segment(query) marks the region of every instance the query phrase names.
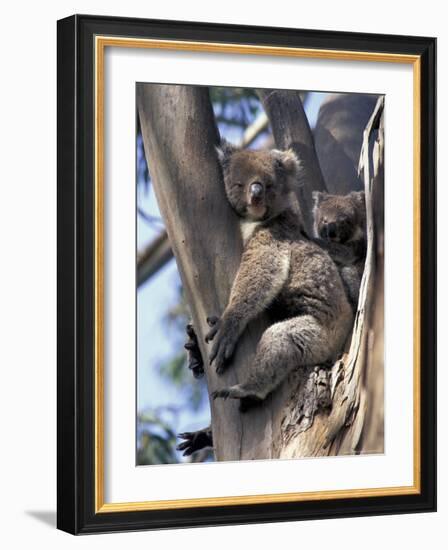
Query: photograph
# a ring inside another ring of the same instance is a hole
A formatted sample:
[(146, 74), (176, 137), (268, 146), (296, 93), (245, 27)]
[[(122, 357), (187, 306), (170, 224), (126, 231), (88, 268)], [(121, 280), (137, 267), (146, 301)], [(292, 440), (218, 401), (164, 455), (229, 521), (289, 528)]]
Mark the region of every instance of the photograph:
[(384, 112), (387, 108), (387, 96), (361, 93), (162, 84), (136, 82), (136, 186), (136, 353), (137, 361), (136, 462), (137, 466), (205, 462), (288, 459), (384, 453), (384, 329), (384, 184)]

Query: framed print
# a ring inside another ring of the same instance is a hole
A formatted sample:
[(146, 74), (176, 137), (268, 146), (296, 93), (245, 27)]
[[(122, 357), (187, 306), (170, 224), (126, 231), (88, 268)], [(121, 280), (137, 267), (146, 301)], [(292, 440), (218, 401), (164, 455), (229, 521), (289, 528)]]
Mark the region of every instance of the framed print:
[(436, 507), (435, 66), (436, 43), (434, 38), (376, 35), (73, 15), (58, 22), (58, 527), (73, 534), (434, 511)]

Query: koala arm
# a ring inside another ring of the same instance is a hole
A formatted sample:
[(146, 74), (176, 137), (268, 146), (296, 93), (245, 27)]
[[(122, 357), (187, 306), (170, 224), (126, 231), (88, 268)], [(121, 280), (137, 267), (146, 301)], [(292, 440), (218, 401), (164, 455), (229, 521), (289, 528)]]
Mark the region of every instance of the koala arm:
[(289, 244), (279, 242), (263, 234), (252, 238), (242, 256), (241, 263), (231, 290), (228, 304), (222, 318), (231, 317), (239, 323), (240, 333), (244, 330), (245, 326), (271, 304), (282, 288), (288, 278), (290, 266), (290, 251)]
[(207, 342), (216, 338), (210, 355), (210, 365), (214, 360), (217, 373), (222, 373), (233, 354), (238, 340), (248, 323), (256, 317), (271, 304), (280, 291), (288, 278), (290, 265), (290, 247), (287, 241), (274, 240), (270, 234), (264, 231), (259, 231), (249, 241), (243, 254), (240, 266), (231, 290), (229, 301), (220, 320), (214, 322), (212, 328), (205, 338)]

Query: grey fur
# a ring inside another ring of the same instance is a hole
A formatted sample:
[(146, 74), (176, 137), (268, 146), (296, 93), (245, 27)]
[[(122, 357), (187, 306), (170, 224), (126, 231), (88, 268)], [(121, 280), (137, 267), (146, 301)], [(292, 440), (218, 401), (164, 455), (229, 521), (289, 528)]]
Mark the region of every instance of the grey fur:
[[(226, 148), (221, 156), (226, 192), (230, 203), (239, 216), (254, 223), (252, 235), (247, 239), (238, 272), (233, 284), (228, 304), (221, 318), (210, 320), (211, 329), (205, 341), (214, 340), (209, 363), (214, 363), (218, 374), (222, 373), (230, 362), (239, 339), (249, 322), (257, 317), (262, 311), (267, 310), (275, 321), (263, 334), (258, 344), (255, 357), (248, 378), (242, 383), (215, 391), (213, 397), (262, 400), (279, 385), (294, 368), (334, 361), (341, 352), (353, 322), (353, 314), (337, 268), (327, 252), (304, 236), (300, 220), (292, 207), (291, 186), (296, 180), (300, 164), (292, 151), (246, 151)], [(263, 198), (254, 200), (250, 191), (253, 182), (263, 185)]]
[(353, 308), (357, 307), (359, 295), (359, 289), (364, 269), (366, 253), (366, 218), (365, 195), (363, 191), (349, 193), (345, 195), (332, 195), (327, 193), (313, 192), (314, 204), (313, 212), (314, 220), (314, 233), (320, 245), (326, 248), (339, 267), (342, 278), (347, 290)]

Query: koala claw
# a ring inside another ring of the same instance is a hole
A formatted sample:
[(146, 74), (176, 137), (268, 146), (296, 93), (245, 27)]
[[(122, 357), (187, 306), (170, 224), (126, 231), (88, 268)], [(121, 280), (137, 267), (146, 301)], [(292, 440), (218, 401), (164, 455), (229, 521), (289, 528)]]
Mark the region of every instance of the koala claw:
[(204, 369), (202, 357), (199, 347), (196, 335), (192, 324), (187, 324), (186, 329), (188, 339), (184, 345), (184, 347), (188, 353), (188, 367), (192, 372), (194, 377), (198, 378), (202, 377), (204, 373)]
[(233, 386), (212, 392), (211, 396), (214, 400), (218, 398), (226, 399), (230, 398), (235, 399), (240, 399), (240, 407), (239, 405), (240, 412), (244, 413), (251, 409), (259, 406), (263, 403), (263, 399), (257, 395), (255, 392), (245, 389), (239, 385)]
[(218, 376), (222, 375), (225, 372), (226, 368), (224, 365), (219, 365), (221, 366), (217, 366), (215, 370)]
[(235, 348), (235, 344), (229, 336), (225, 334), (217, 340), (214, 345), (211, 352), (210, 357), (210, 365), (215, 364), (215, 369), (217, 374), (220, 375), (224, 372), (228, 364), (232, 357)]
[(195, 452), (205, 448), (213, 446), (213, 442), (212, 433), (210, 427), (196, 432), (185, 432), (177, 435), (178, 437), (185, 440), (176, 446), (176, 450), (183, 451), (183, 456), (189, 456)]
[(216, 327), (215, 327), (211, 329), (210, 330), (205, 336), (205, 341), (206, 343), (210, 343), (214, 338), (217, 332), (218, 332), (218, 328)]
[(229, 398), (236, 399), (240, 399), (247, 396), (247, 392), (243, 390), (243, 388), (239, 384), (233, 386), (227, 387), (220, 390), (215, 390), (212, 394), (213, 399), (220, 398), (226, 399)]
[(227, 399), (230, 395), (230, 389), (228, 388), (227, 388), (220, 390), (216, 390), (211, 393), (211, 396), (213, 400), (217, 400), (215, 399), (220, 398)]
[(219, 317), (217, 316), (210, 316), (206, 318), (207, 324), (211, 327), (215, 326), (219, 320)]
[(219, 318), (216, 316), (208, 316), (206, 320), (209, 327), (211, 327), (207, 334), (205, 336), (205, 342), (208, 343), (212, 341), (217, 333), (219, 328)]

